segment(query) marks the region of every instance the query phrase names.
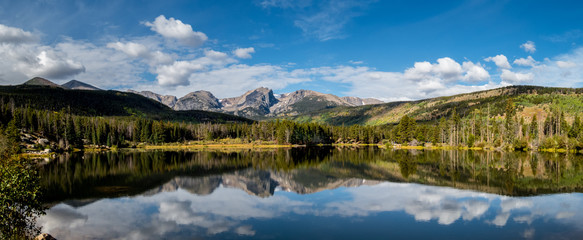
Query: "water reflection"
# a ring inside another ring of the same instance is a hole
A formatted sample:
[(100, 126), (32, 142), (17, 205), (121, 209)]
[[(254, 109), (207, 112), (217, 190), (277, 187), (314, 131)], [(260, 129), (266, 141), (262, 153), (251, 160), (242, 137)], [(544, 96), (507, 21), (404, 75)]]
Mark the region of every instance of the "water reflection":
[[(62, 239), (100, 238), (105, 239), (138, 239), (185, 238), (191, 236), (199, 236), (207, 238), (225, 238), (253, 235), (296, 238), (292, 236), (280, 236), (276, 230), (266, 228), (273, 223), (301, 225), (301, 221), (308, 221), (315, 225), (302, 230), (315, 232), (333, 218), (332, 224), (340, 219), (364, 222), (383, 221), (387, 218), (407, 218), (394, 213), (404, 212), (416, 221), (437, 225), (446, 226), (462, 222), (466, 226), (477, 226), (483, 231), (499, 232), (504, 238), (516, 238), (522, 236), (544, 238), (583, 234), (582, 195), (577, 193), (516, 198), (444, 187), (438, 187), (406, 183), (381, 182), (374, 185), (327, 190), (311, 195), (305, 195), (277, 190), (271, 198), (260, 198), (239, 188), (221, 185), (211, 193), (200, 195), (190, 192), (188, 186), (139, 196), (99, 200), (83, 206), (73, 207), (65, 203), (56, 204), (39, 222), (45, 230)], [(342, 232), (329, 233), (329, 238), (343, 238)], [(387, 235), (399, 226), (385, 226)], [(510, 224), (511, 233), (498, 230)], [(451, 237), (463, 238), (452, 230)], [(359, 229), (347, 228), (345, 232), (360, 231)], [(421, 237), (432, 237), (431, 232), (427, 233)], [(448, 228), (436, 228), (438, 232)], [(180, 179), (187, 182), (194, 179)], [(371, 238), (383, 238), (379, 235)]]
[(44, 177), (49, 199), (53, 206), (39, 222), (48, 232), (60, 239), (180, 239), (197, 237), (222, 239), (235, 238), (285, 238), (352, 239), (361, 237), (384, 239), (388, 236), (396, 238), (496, 238), (574, 238), (583, 235), (583, 193), (568, 193), (527, 197), (512, 197), (507, 195), (530, 195), (544, 193), (580, 191), (582, 175), (580, 156), (561, 154), (423, 151), (388, 151), (376, 149), (334, 149), (330, 148), (226, 152), (144, 152), (96, 154), (68, 158), (45, 166)]

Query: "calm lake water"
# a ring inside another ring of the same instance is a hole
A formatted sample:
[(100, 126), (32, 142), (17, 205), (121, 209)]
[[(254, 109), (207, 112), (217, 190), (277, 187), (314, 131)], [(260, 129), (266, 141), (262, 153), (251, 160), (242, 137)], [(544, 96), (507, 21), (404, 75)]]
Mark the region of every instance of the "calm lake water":
[(44, 166), (42, 170), (46, 201), (51, 207), (38, 223), (47, 232), (59, 239), (551, 239), (583, 239), (583, 156), (570, 154), (510, 153), (459, 151), (428, 151), (386, 150), (374, 148), (294, 148), (269, 150), (232, 150), (120, 152), (75, 154), (62, 157)]

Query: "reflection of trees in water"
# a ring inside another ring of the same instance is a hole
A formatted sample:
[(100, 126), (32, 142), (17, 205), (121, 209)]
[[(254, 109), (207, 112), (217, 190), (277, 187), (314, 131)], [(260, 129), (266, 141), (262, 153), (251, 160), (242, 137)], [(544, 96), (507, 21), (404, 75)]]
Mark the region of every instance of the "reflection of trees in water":
[(456, 187), (509, 195), (527, 195), (549, 193), (559, 191), (581, 191), (582, 159), (581, 155), (513, 152), (508, 153), (491, 151), (389, 150), (374, 148), (305, 148), (254, 150), (228, 150), (117, 152), (75, 154), (47, 164), (43, 169), (43, 183), (51, 201), (73, 194), (79, 198), (99, 197), (138, 194), (162, 185), (179, 176), (197, 177), (219, 175), (247, 168), (285, 172), (295, 184), (311, 184), (311, 186), (326, 186), (324, 182), (333, 179), (349, 179), (353, 178), (392, 181), (408, 181), (434, 185)]

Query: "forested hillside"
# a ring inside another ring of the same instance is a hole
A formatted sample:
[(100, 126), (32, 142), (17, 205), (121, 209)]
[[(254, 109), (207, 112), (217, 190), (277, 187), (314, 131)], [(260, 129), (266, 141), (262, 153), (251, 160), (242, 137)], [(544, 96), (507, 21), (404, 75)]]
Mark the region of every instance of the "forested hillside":
[(490, 116), (503, 116), (505, 112), (506, 100), (510, 98), (514, 99), (517, 115), (530, 119), (533, 113), (537, 113), (539, 118), (547, 116), (551, 111), (562, 111), (570, 120), (574, 119), (574, 115), (583, 112), (583, 89), (559, 88), (552, 88), (533, 86), (510, 86), (502, 88), (452, 96), (441, 97), (417, 101), (401, 102), (394, 102), (382, 104), (353, 107), (341, 107), (308, 113), (290, 119), (300, 122), (313, 122), (336, 125), (349, 125), (353, 124), (368, 125), (378, 125), (395, 124), (406, 115), (418, 121), (423, 122), (437, 120), (443, 117), (450, 117), (455, 107), (457, 114), (463, 117), (470, 115), (477, 111), (484, 113), (488, 112)]
[(1, 104), (8, 104), (12, 107), (38, 109), (56, 111), (65, 111), (71, 114), (83, 116), (134, 116), (157, 120), (165, 120), (195, 122), (212, 122), (216, 123), (225, 122), (252, 122), (250, 120), (240, 117), (219, 113), (195, 110), (189, 111), (175, 111), (158, 102), (140, 95), (126, 92), (110, 91), (74, 90), (53, 87), (43, 86), (17, 85), (19, 86), (0, 86), (0, 98)]
[[(295, 121), (276, 119), (256, 122), (230, 115), (200, 111), (175, 111), (155, 101), (135, 94), (112, 91), (90, 91), (68, 90), (46, 87), (0, 87), (0, 131), (4, 136), (0, 145), (6, 146), (22, 140), (19, 136), (35, 134), (51, 141), (51, 147), (62, 150), (83, 147), (87, 145), (101, 145), (125, 147), (141, 143), (157, 144), (173, 142), (230, 139), (242, 143), (264, 141), (280, 144), (327, 144), (336, 143), (399, 144), (413, 146), (466, 147), (520, 149), (560, 148), (570, 150), (583, 150), (583, 126), (580, 119), (583, 109), (583, 97), (580, 89), (570, 89), (518, 86), (412, 102), (402, 102), (318, 112)], [(39, 143), (27, 143), (38, 147)]]

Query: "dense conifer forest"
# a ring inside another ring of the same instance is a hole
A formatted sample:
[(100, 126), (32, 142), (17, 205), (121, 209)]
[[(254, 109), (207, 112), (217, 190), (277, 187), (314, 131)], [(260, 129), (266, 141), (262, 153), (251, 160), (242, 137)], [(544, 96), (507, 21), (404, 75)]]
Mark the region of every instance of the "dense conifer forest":
[[(396, 123), (373, 125), (331, 125), (323, 123), (274, 119), (262, 121), (253, 121), (224, 114), (201, 111), (172, 111), (157, 103), (137, 95), (122, 96), (115, 92), (69, 91), (45, 88), (24, 88), (14, 92), (4, 91), (0, 99), (0, 127), (2, 134), (0, 150), (4, 152), (17, 152), (23, 147), (40, 149), (46, 147), (25, 137), (31, 135), (46, 139), (54, 150), (70, 150), (87, 146), (131, 147), (140, 144), (186, 143), (192, 141), (215, 141), (221, 139), (232, 139), (240, 143), (253, 143), (258, 141), (276, 144), (299, 144), (304, 145), (341, 143), (374, 144), (410, 146), (467, 147), (513, 149), (518, 150), (548, 148), (575, 150), (583, 148), (583, 136), (580, 115), (581, 96), (579, 92), (571, 89), (555, 89), (523, 87), (511, 94), (490, 96), (481, 103), (462, 102), (463, 104), (453, 105), (447, 102), (432, 107), (442, 109), (440, 117), (425, 120), (422, 114), (403, 114)], [(85, 94), (98, 95), (104, 98), (88, 106), (88, 101)], [(527, 108), (536, 104), (546, 104), (544, 109), (540, 108), (530, 115)], [(61, 103), (59, 94), (66, 94), (72, 98)], [(31, 94), (43, 101), (33, 101), (23, 96)], [(101, 112), (108, 105), (112, 106), (109, 111)], [(533, 89), (540, 91), (533, 95)]]

